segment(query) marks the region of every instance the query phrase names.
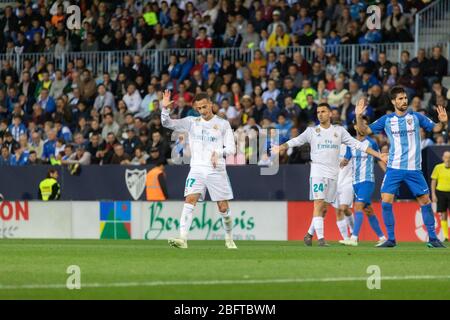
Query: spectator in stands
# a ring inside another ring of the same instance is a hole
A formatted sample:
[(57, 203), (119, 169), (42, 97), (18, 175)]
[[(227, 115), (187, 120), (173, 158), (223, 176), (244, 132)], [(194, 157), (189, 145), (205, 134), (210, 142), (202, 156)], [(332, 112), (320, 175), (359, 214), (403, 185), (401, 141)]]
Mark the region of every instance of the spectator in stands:
[(134, 114), (138, 113), (140, 110), (142, 99), (139, 93), (136, 89), (136, 84), (134, 83), (130, 83), (127, 88), (127, 92), (126, 93), (123, 97), (123, 101), (124, 101), (127, 107), (128, 111)]
[(436, 80), (442, 81), (442, 78), (447, 75), (448, 69), (448, 60), (442, 56), (442, 49), (438, 46), (433, 47), (432, 55), (431, 59), (427, 63), (426, 71), (424, 74), (428, 87), (431, 91), (432, 83)]
[(130, 157), (126, 152), (125, 154), (124, 148), (120, 143), (116, 143), (113, 147), (114, 152), (111, 158), (111, 160), (109, 164), (116, 164), (125, 165), (130, 164)]
[(268, 52), (273, 50), (274, 49), (279, 49), (283, 50), (287, 48), (289, 45), (290, 40), (289, 35), (284, 31), (283, 26), (279, 24), (276, 28), (274, 32), (269, 36), (269, 40), (267, 42), (266, 51)]
[(135, 165), (145, 165), (150, 156), (147, 153), (142, 147), (138, 146), (139, 147), (136, 147), (134, 155), (135, 155), (130, 164)]
[(426, 147), (431, 146), (434, 144), (433, 140), (427, 137), (427, 135), (426, 131), (422, 128), (420, 128), (421, 147), (421, 150), (425, 149)]
[(343, 103), (344, 101), (344, 97), (348, 92), (348, 90), (344, 88), (344, 84), (343, 80), (339, 79), (337, 79), (335, 83), (336, 83), (336, 89), (332, 90), (328, 96), (327, 98), (328, 102), (329, 105), (333, 107), (337, 107)]
[(416, 96), (423, 97), (423, 92), (425, 84), (424, 78), (420, 73), (419, 65), (413, 61), (410, 68), (410, 73), (403, 76), (399, 79), (399, 83), (404, 87), (408, 95), (408, 99), (412, 99), (412, 97)]
[(119, 132), (119, 130), (120, 128), (116, 121), (115, 123), (112, 113), (109, 113), (104, 116), (104, 117), (102, 133), (102, 138), (106, 140), (108, 135), (111, 133), (116, 137)]
[(115, 100), (113, 94), (109, 91), (107, 91), (105, 84), (101, 83), (103, 84), (98, 85), (97, 91), (98, 93), (97, 97), (95, 99), (94, 103), (94, 107), (97, 111), (101, 112), (104, 106), (109, 106), (113, 108), (114, 111), (116, 109)]
[(77, 147), (76, 152), (70, 155), (67, 160), (63, 160), (61, 164), (72, 164), (87, 165), (91, 164), (91, 153), (88, 151), (86, 151), (85, 147), (81, 145)]
[(386, 39), (391, 42), (407, 42), (413, 40), (408, 30), (408, 24), (406, 16), (403, 13), (399, 5), (394, 5), (396, 6), (392, 6), (392, 12), (390, 15), (388, 12), (388, 16), (385, 20), (385, 24), (384, 24)]

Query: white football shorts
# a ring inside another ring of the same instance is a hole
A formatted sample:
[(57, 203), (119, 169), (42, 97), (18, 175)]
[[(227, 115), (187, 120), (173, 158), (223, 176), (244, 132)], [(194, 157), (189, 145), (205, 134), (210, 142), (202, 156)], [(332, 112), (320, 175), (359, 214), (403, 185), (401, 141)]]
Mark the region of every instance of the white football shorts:
[(339, 185), (337, 190), (336, 199), (332, 204), (334, 208), (338, 208), (342, 205), (348, 205), (351, 209), (353, 205), (354, 195), (354, 191), (353, 186), (350, 182), (350, 184), (346, 183), (347, 184)]
[(185, 196), (192, 194), (200, 194), (199, 201), (204, 201), (206, 192), (207, 189), (212, 201), (221, 201), (233, 199), (233, 194), (229, 178), (225, 169), (219, 168), (218, 169), (197, 167), (191, 167), (190, 171), (186, 180), (184, 195)]
[(328, 203), (332, 203), (335, 201), (337, 188), (337, 180), (332, 179), (323, 177), (310, 177), (310, 200), (324, 200)]

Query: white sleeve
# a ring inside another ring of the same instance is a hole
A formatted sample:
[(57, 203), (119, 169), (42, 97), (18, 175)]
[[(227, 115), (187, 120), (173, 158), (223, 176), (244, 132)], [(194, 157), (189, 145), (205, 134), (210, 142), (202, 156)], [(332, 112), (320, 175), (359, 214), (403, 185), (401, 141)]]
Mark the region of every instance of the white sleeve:
[(342, 134), (341, 135), (341, 141), (346, 145), (352, 148), (366, 152), (368, 145), (361, 142), (351, 136), (345, 128), (341, 127), (340, 126)]
[(161, 118), (161, 122), (164, 127), (174, 130), (185, 131), (189, 131), (191, 126), (191, 122), (193, 117), (187, 117), (180, 119), (171, 119), (170, 116), (170, 110), (166, 108), (162, 107)]
[(236, 153), (236, 148), (233, 131), (228, 121), (225, 121), (224, 130), (225, 130), (223, 139), (224, 145), (222, 149), (216, 150), (220, 157), (224, 156), (233, 155)]
[(303, 144), (310, 143), (311, 139), (311, 129), (309, 126), (303, 133), (296, 137), (288, 141), (287, 140), (287, 144), (290, 148), (303, 145)]

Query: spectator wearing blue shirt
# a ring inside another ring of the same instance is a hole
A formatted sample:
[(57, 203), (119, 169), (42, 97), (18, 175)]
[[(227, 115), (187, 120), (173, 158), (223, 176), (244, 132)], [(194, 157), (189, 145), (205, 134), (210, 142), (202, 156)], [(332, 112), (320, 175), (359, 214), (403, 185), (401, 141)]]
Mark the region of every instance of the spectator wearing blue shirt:
[(39, 33), (41, 34), (41, 38), (44, 38), (45, 33), (45, 29), (41, 26), (38, 18), (34, 18), (32, 22), (32, 28), (24, 34), (29, 42), (32, 42), (34, 38), (35, 33)]
[(49, 90), (44, 88), (43, 88), (39, 97), (37, 103), (41, 106), (45, 113), (49, 113), (50, 114), (56, 111), (56, 103), (53, 97), (49, 96)]
[(214, 73), (218, 74), (220, 70), (220, 64), (215, 61), (215, 59), (214, 55), (210, 54), (208, 54), (207, 58), (207, 62), (203, 65), (202, 70), (202, 77), (205, 82), (208, 78), (208, 75), (210, 70), (214, 71)]
[(293, 25), (292, 27), (292, 31), (294, 34), (301, 35), (304, 33), (304, 28), (306, 24), (308, 24), (312, 25), (313, 21), (311, 17), (307, 16), (308, 13), (306, 8), (302, 7), (300, 10), (299, 17), (295, 20)]
[(62, 120), (60, 119), (56, 119), (55, 122), (55, 128), (57, 133), (57, 137), (58, 139), (62, 138), (66, 143), (72, 141), (72, 133), (70, 129), (67, 126), (63, 125)]
[(361, 83), (357, 83), (359, 84), (359, 86), (363, 92), (367, 92), (369, 88), (375, 85), (381, 85), (379, 81), (374, 74), (372, 74), (366, 71), (364, 71)]
[(338, 54), (338, 47), (341, 43), (341, 39), (337, 34), (336, 30), (332, 30), (331, 29), (330, 34), (326, 39), (326, 44), (325, 49), (326, 53), (330, 53), (336, 55)]
[(19, 141), (19, 139), (20, 135), (25, 134), (27, 134), (27, 130), (26, 126), (22, 123), (22, 119), (21, 116), (17, 115), (14, 115), (13, 118), (12, 123), (9, 127), (8, 129), (10, 133), (11, 133), (14, 139), (14, 140)]
[(365, 44), (378, 43), (382, 41), (382, 35), (380, 31), (375, 29), (371, 30), (368, 30), (365, 35), (359, 38), (359, 43), (361, 44)]
[(285, 115), (281, 112), (278, 116), (278, 123), (275, 127), (279, 132), (280, 145), (286, 142), (290, 139), (290, 132), (293, 125), (291, 121), (286, 119)]
[(279, 114), (280, 114), (281, 111), (280, 110), (276, 105), (274, 99), (270, 98), (267, 101), (266, 106), (267, 104), (267, 109), (264, 110), (263, 114), (263, 118), (271, 119), (269, 120), (272, 122), (276, 122)]
[(12, 112), (14, 108), (14, 105), (19, 102), (19, 95), (18, 95), (15, 87), (11, 87), (7, 89), (6, 106), (8, 112)]
[(358, 0), (352, 0), (352, 4), (350, 6), (350, 14), (352, 18), (352, 20), (357, 21), (359, 18), (359, 14), (361, 10), (364, 11), (365, 11), (366, 7), (364, 3), (363, 3)]
[(173, 79), (177, 81), (177, 86), (187, 78), (189, 77), (189, 73), (193, 66), (194, 65), (192, 61), (188, 59), (185, 53), (181, 53), (179, 57), (179, 61), (172, 70), (170, 74), (171, 79)]
[(49, 130), (48, 134), (48, 138), (44, 144), (42, 158), (42, 160), (49, 160), (51, 156), (55, 156), (56, 144), (57, 138), (57, 134), (56, 130), (53, 128)]
[(28, 162), (28, 160), (29, 152), (21, 148), (17, 148), (19, 149), (16, 149), (15, 154), (10, 157), (10, 165), (13, 166), (25, 166)]

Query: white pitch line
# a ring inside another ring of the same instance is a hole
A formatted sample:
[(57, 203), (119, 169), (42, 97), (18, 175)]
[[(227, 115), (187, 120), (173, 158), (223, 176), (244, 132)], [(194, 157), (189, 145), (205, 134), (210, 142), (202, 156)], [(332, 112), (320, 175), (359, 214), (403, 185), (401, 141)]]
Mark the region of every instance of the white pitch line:
[[(342, 282), (365, 281), (369, 278), (366, 277), (338, 277), (334, 278), (305, 278), (279, 279), (231, 280), (220, 280), (166, 281), (129, 282), (103, 283), (81, 283), (81, 288), (101, 288), (124, 287), (145, 287), (168, 286), (182, 286), (197, 285), (201, 286), (216, 285), (231, 285), (238, 284), (242, 285), (249, 284), (277, 284), (282, 283), (286, 284), (293, 283), (312, 283), (316, 282), (320, 283), (333, 282)], [(37, 284), (15, 285), (0, 285), (0, 290), (42, 289), (66, 289), (66, 285), (62, 284)], [(412, 275), (408, 276), (389, 276), (381, 277), (381, 281), (388, 281), (393, 280), (397, 281), (416, 280), (450, 280), (450, 275), (426, 276), (428, 275)]]

